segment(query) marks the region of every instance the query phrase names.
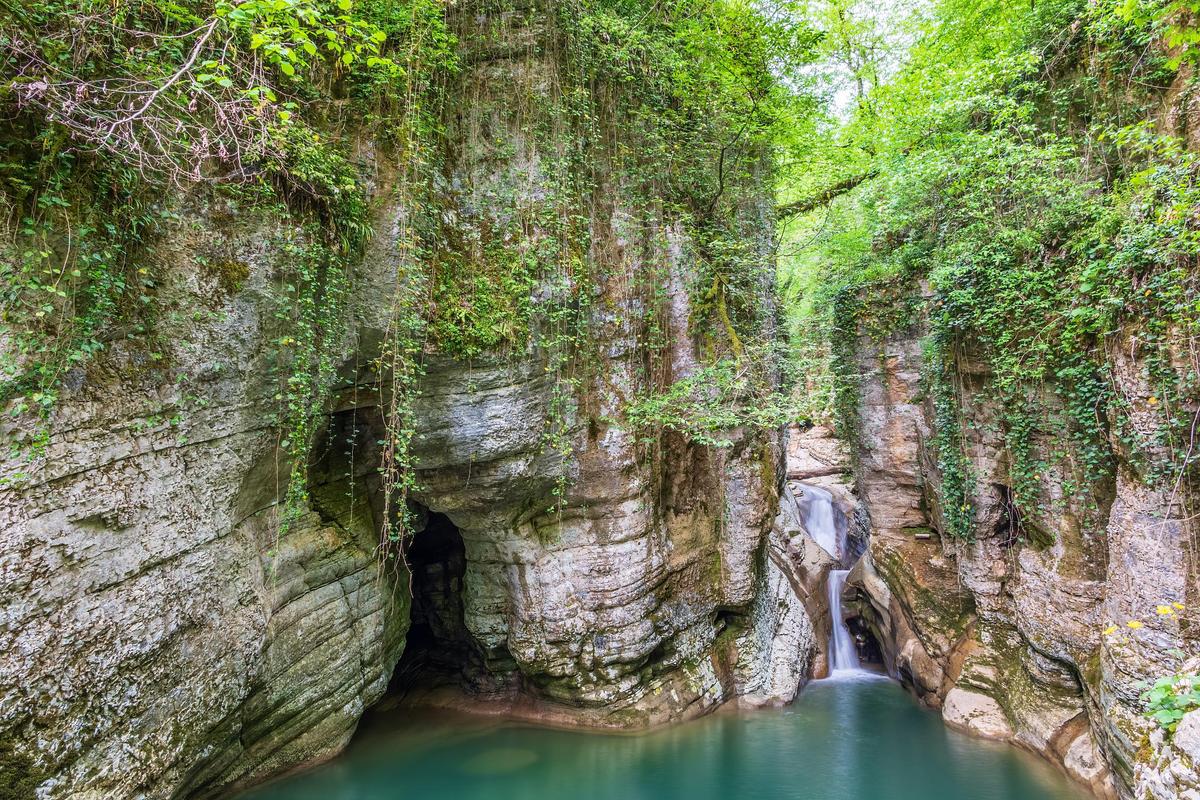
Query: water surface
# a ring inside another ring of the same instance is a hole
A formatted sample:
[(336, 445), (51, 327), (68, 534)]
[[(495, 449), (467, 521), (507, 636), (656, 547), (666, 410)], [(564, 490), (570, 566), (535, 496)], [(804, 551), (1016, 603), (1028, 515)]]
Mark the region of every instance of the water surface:
[(560, 798), (571, 800), (1080, 800), (1085, 796), (1049, 766), (1010, 747), (975, 740), (946, 729), (936, 714), (921, 708), (897, 685), (881, 678), (824, 680), (810, 684), (791, 708), (723, 713), (646, 735), (618, 735), (555, 730), (443, 712), (400, 710), (372, 721), (341, 757), (320, 767), (272, 783), (241, 796), (239, 800), (533, 800)]

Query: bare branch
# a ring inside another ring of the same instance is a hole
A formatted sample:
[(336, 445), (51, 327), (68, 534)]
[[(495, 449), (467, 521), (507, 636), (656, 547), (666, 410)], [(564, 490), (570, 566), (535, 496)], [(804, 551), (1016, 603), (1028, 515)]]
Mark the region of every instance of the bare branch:
[(194, 65), (203, 47), (210, 37), (217, 23), (218, 19), (214, 17), (203, 30), (184, 64), (158, 88), (150, 92), (148, 97), (140, 109), (124, 119), (116, 121), (110, 126), (110, 132), (119, 125), (128, 124), (140, 118), (161, 95), (182, 77), (189, 72)]
[[(184, 61), (164, 79), (144, 78), (128, 73), (86, 79), (44, 58), (43, 44), (31, 38), (15, 37), (9, 41), (9, 55), (16, 65), (8, 84), (20, 108), (36, 108), (49, 120), (65, 127), (80, 148), (116, 158), (142, 173), (179, 185), (199, 179), (216, 165), (225, 173), (215, 177), (242, 179), (254, 174), (274, 154), (265, 104), (246, 88), (268, 85), (260, 60), (233, 58), (226, 42), (218, 42), (219, 18), (214, 17), (184, 34), (137, 33), (145, 47), (154, 47), (154, 41), (195, 38)], [(200, 82), (197, 65), (216, 61), (220, 75), (230, 80)]]

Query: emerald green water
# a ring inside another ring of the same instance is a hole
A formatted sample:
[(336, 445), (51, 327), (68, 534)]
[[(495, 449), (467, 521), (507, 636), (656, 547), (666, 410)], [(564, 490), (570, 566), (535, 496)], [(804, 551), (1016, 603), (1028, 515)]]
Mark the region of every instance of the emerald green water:
[(1052, 768), (1009, 747), (977, 741), (945, 729), (937, 715), (921, 708), (895, 683), (877, 679), (822, 681), (809, 684), (795, 704), (785, 709), (719, 713), (707, 718), (646, 735), (612, 735), (556, 730), (440, 712), (399, 711), (368, 724), (343, 755), (321, 767), (274, 782), (242, 796), (238, 800), (433, 800), (537, 800), (559, 798), (574, 800), (991, 800), (1080, 800), (1083, 796)]

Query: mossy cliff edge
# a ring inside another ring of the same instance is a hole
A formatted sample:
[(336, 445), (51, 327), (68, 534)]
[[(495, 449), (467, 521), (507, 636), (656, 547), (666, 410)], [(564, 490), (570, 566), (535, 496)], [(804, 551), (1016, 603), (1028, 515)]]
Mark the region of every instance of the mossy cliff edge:
[[(759, 121), (731, 128), (731, 116), (770, 88), (765, 55), (675, 20), (595, 3), (364, 4), (362, 27), (328, 21), (351, 57), (329, 67), (271, 54), (260, 102), (273, 119), (262, 146), (213, 182), (231, 155), (163, 145), (168, 160), (119, 165), (78, 119), (63, 120), (27, 95), (21, 129), (8, 132), (8, 153), (47, 153), (38, 170), (4, 172), (13, 215), (30, 220), (7, 230), (12, 284), (5, 361), (8, 455), (3, 463), (0, 724), (5, 760), (25, 773), (7, 792), (81, 798), (209, 796), (338, 752), (365, 709), (382, 697), (404, 649), (410, 609), (406, 552), (432, 512), (445, 515), (460, 531), (467, 559), (461, 588), (473, 690), (559, 721), (637, 728), (700, 714), (731, 698), (789, 701), (807, 676), (813, 630), (784, 563), (767, 557), (778, 531), (781, 442), (768, 406), (776, 389), (771, 178)], [(244, 63), (214, 61), (188, 80), (219, 94)], [(164, 35), (187, 23), (142, 7), (112, 38), (143, 24)], [(703, 68), (737, 76), (740, 86), (700, 90)], [(117, 72), (154, 68), (118, 48)], [(54, 4), (28, 22), (57, 32)], [(242, 34), (220, 4), (212, 24)], [(308, 68), (315, 76), (309, 89), (285, 81)], [(28, 50), (23, 21), (5, 34)], [(67, 55), (43, 49), (26, 65)], [(270, 47), (246, 34), (247, 53)], [(636, 38), (633, 21), (658, 33)]]

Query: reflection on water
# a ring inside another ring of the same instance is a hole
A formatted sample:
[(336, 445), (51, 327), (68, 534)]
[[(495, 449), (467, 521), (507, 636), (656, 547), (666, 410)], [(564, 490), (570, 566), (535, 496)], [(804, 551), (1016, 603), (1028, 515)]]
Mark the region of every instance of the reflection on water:
[(555, 730), (441, 712), (398, 711), (366, 728), (342, 757), (319, 768), (269, 784), (238, 800), (375, 800), (443, 798), (454, 800), (528, 800), (532, 798), (569, 798), (573, 800), (985, 800), (1079, 800), (1084, 796), (1050, 767), (1008, 747), (973, 740), (945, 729), (936, 715), (920, 708), (896, 685), (882, 678), (862, 678), (811, 683), (796, 703), (787, 709), (723, 713), (647, 735), (613, 735)]

